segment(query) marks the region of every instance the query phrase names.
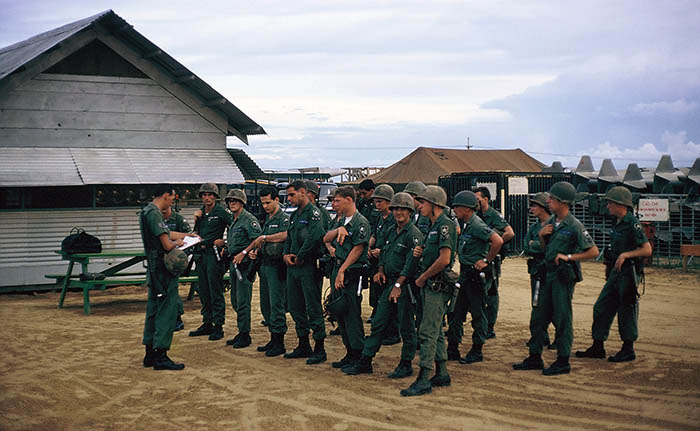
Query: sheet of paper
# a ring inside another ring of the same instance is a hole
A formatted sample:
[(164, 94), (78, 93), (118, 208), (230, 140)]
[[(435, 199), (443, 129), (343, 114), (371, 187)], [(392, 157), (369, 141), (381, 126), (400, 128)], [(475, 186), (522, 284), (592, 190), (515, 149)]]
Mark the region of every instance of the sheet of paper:
[(185, 244), (182, 244), (184, 245), (178, 247), (179, 249), (184, 250), (202, 241), (200, 237), (186, 236), (183, 240)]

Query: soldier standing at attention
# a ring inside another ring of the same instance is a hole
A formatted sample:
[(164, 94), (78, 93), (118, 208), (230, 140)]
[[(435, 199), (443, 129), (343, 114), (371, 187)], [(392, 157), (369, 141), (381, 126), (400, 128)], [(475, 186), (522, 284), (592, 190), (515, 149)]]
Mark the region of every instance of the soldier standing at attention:
[(175, 197), (174, 188), (170, 185), (161, 184), (156, 187), (153, 201), (144, 208), (140, 215), (140, 229), (148, 266), (148, 298), (143, 336), (143, 342), (146, 352), (143, 362), (143, 367), (152, 367), (156, 370), (184, 370), (184, 364), (174, 362), (167, 356), (172, 340), (177, 310), (178, 284), (178, 278), (166, 269), (163, 258), (165, 253), (182, 244), (185, 233), (169, 232), (160, 212), (170, 207)]
[(651, 256), (652, 249), (637, 218), (632, 213), (633, 205), (631, 192), (625, 187), (618, 186), (610, 189), (605, 196), (610, 214), (615, 217), (617, 222), (612, 228), (610, 248), (604, 253), (606, 268), (606, 282), (593, 308), (593, 320), (592, 329), (593, 345), (586, 350), (576, 352), (576, 357), (605, 358), (604, 342), (608, 337), (613, 320), (617, 313), (619, 330), (623, 345), (620, 351), (607, 359), (611, 362), (624, 362), (636, 360), (633, 344), (638, 336), (638, 281), (642, 274), (641, 258)]
[(284, 341), (284, 336), (287, 330), (286, 317), (286, 267), (282, 259), (288, 229), (290, 224), (289, 217), (279, 206), (279, 198), (277, 188), (270, 186), (265, 186), (259, 193), (263, 208), (267, 214), (267, 219), (263, 227), (262, 233), (247, 249), (252, 257), (262, 260), (259, 272), (260, 276), (260, 302), (267, 302), (266, 307), (261, 304), (261, 308), (269, 310), (268, 314), (265, 318), (267, 322), (271, 337), (270, 342), (257, 348), (258, 351), (263, 352), (269, 357), (278, 356), (286, 352)]
[[(401, 391), (401, 396), (414, 396), (430, 393), (433, 387), (450, 386), (451, 380), (446, 367), (447, 355), (442, 327), (442, 322), (447, 310), (447, 304), (452, 294), (451, 287), (442, 280), (441, 273), (451, 268), (454, 262), (457, 243), (455, 224), (446, 215), (443, 209), (446, 205), (446, 192), (438, 186), (428, 186), (417, 198), (421, 200), (421, 214), (431, 219), (432, 224), (422, 246), (414, 248), (414, 257), (421, 257), (418, 273), (420, 274), (415, 281), (416, 286), (421, 289), (423, 312), (418, 334), (420, 346), (420, 370), (416, 381), (408, 388)], [(429, 379), (429, 375), (435, 363), (436, 375)]]
[[(488, 205), (491, 198), (490, 192), (487, 187), (479, 187), (473, 191), (479, 199), (480, 209), (478, 215), (489, 227), (497, 232), (502, 238), (504, 244), (508, 243), (514, 236), (513, 229), (505, 220), (501, 214), (493, 208)], [(494, 275), (488, 285), (488, 294), (486, 298), (486, 308), (488, 328), (486, 339), (490, 339), (496, 336), (494, 329), (497, 318), (499, 307), (499, 280), (501, 268), (501, 255), (499, 254), (494, 262), (493, 267)]]
[[(163, 216), (164, 221), (170, 232), (174, 232), (187, 233), (191, 232), (191, 229), (185, 218), (177, 212), (172, 210), (171, 206), (161, 212)], [(178, 314), (174, 331), (179, 331), (184, 329), (184, 323), (181, 317), (184, 313), (184, 305), (178, 293), (177, 297), (178, 301)]]
[[(326, 360), (324, 341), (326, 335), (323, 317), (321, 288), (315, 276), (316, 262), (322, 242), (323, 230), (320, 211), (309, 201), (304, 181), (298, 179), (287, 186), (288, 201), (297, 208), (290, 217), (290, 226), (285, 244), (283, 259), (287, 267), (287, 298), (290, 313), (294, 321), (299, 344), (293, 351), (284, 355), (286, 359), (307, 358), (307, 364), (317, 364)], [(312, 353), (309, 341), (309, 331), (313, 331), (315, 345)]]
[(472, 347), (465, 357), (458, 360), (463, 364), (469, 364), (483, 361), (482, 347), (486, 339), (487, 323), (485, 303), (487, 292), (486, 282), (492, 275), (488, 270), (503, 243), (501, 236), (486, 225), (476, 214), (478, 206), (478, 199), (472, 191), (460, 191), (453, 199), (453, 206), (459, 220), (465, 223), (464, 229), (459, 238), (458, 250), (460, 265), (460, 281), (461, 285), (454, 311), (451, 316), (448, 334), (448, 357), (450, 353), (450, 348), (457, 349), (461, 340), (463, 332), (463, 324), (466, 319), (467, 311), (471, 311), (473, 332), (472, 339)]
[[(598, 255), (598, 249), (583, 225), (570, 213), (570, 207), (574, 202), (576, 194), (575, 188), (568, 182), (557, 182), (550, 189), (547, 204), (553, 215), (545, 226), (541, 228), (538, 236), (545, 253), (545, 259), (547, 267), (546, 282), (540, 293), (537, 307), (533, 308), (530, 322), (531, 340), (529, 348), (530, 354), (523, 362), (512, 365), (515, 370), (524, 370), (543, 369), (542, 374), (549, 376), (570, 373), (569, 359), (573, 337), (573, 324), (572, 301), (575, 284), (582, 279), (579, 261), (593, 258)], [(550, 322), (554, 322), (557, 351), (557, 360), (545, 369), (541, 357), (548, 326)]]
[(197, 330), (189, 332), (189, 336), (198, 336), (209, 335), (209, 340), (214, 341), (223, 338), (223, 325), (225, 321), (225, 304), (223, 278), (226, 268), (218, 253), (226, 245), (222, 235), (233, 218), (232, 212), (215, 203), (219, 196), (218, 186), (212, 182), (202, 184), (199, 191), (199, 196), (202, 200), (204, 206), (195, 212), (195, 232), (202, 238), (202, 242), (196, 245), (195, 259), (199, 285), (199, 295), (202, 306), (203, 323)]
[(335, 263), (331, 277), (332, 295), (343, 295), (348, 307), (344, 315), (337, 316), (342, 339), (348, 353), (339, 361), (331, 363), (333, 368), (342, 368), (351, 366), (360, 359), (364, 343), (364, 328), (361, 315), (361, 293), (358, 288), (363, 265), (367, 264), (367, 251), (370, 238), (370, 227), (366, 218), (355, 209), (355, 191), (350, 185), (336, 189), (334, 197), (334, 206), (338, 212), (336, 219), (335, 227), (324, 235), (323, 241), (331, 244), (335, 258)]
[(233, 339), (227, 340), (226, 344), (238, 348), (248, 347), (251, 343), (250, 331), (251, 325), (251, 308), (252, 282), (248, 276), (249, 271), (253, 270), (250, 259), (247, 255), (252, 246), (252, 242), (261, 235), (262, 230), (256, 217), (246, 210), (247, 197), (244, 191), (239, 189), (232, 189), (227, 194), (225, 201), (234, 217), (228, 228), (227, 242), (228, 250), (228, 255), (232, 257), (230, 266), (231, 302), (233, 308), (237, 315), (237, 321), (238, 333)]
[[(351, 375), (372, 372), (372, 360), (380, 348), (391, 320), (391, 307), (397, 304), (399, 325), (403, 344), (400, 363), (393, 372), (388, 375), (389, 378), (403, 378), (413, 374), (411, 363), (415, 355), (417, 344), (416, 330), (414, 317), (415, 305), (411, 300), (411, 292), (407, 293), (412, 287), (412, 281), (416, 266), (412, 252), (414, 247), (422, 244), (423, 238), (419, 230), (412, 224), (411, 217), (414, 207), (413, 200), (409, 194), (400, 192), (393, 196), (390, 206), (396, 223), (390, 231), (379, 257), (379, 268), (374, 280), (383, 288), (377, 306), (377, 311), (371, 325), (371, 335), (365, 339), (361, 360), (342, 370)], [(379, 186), (375, 195), (379, 193)]]
[[(524, 253), (530, 257), (527, 262), (528, 272), (530, 276), (531, 286), (531, 307), (538, 307), (540, 290), (546, 282), (546, 263), (544, 259), (544, 250), (541, 246), (538, 235), (542, 227), (546, 225), (551, 215), (547, 204), (548, 192), (541, 192), (534, 196), (530, 201), (529, 209), (531, 214), (537, 219), (529, 228), (525, 237), (524, 244)], [(544, 344), (549, 349), (556, 349), (555, 344), (551, 344), (548, 332), (545, 337)], [(529, 346), (531, 339), (525, 344)]]

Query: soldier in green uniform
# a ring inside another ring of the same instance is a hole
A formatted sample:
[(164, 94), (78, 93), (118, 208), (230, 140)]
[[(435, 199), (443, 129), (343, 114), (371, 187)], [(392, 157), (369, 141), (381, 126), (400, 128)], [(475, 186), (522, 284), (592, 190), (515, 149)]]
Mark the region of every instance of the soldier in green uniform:
[[(421, 201), (421, 214), (431, 219), (432, 225), (421, 247), (414, 248), (414, 256), (421, 257), (415, 285), (421, 289), (423, 312), (418, 332), (420, 347), (420, 370), (416, 381), (407, 388), (401, 391), (401, 396), (412, 396), (430, 393), (433, 387), (448, 386), (452, 383), (446, 367), (447, 355), (442, 327), (442, 322), (447, 310), (447, 304), (452, 294), (452, 286), (445, 282), (443, 273), (451, 268), (455, 259), (457, 243), (456, 225), (447, 216), (443, 210), (446, 205), (446, 192), (438, 186), (428, 186), (418, 197)], [(435, 363), (436, 375), (429, 379), (429, 375)]]
[(318, 185), (315, 181), (305, 180), (306, 190), (309, 201), (320, 211), (322, 220), (322, 224), (324, 233), (331, 228), (332, 224), (332, 219), (328, 211), (325, 206), (320, 204), (318, 200), (319, 198), (320, 189)]
[[(544, 251), (541, 246), (538, 235), (542, 227), (546, 225), (551, 215), (547, 204), (548, 192), (542, 192), (535, 195), (530, 201), (529, 207), (530, 213), (537, 220), (529, 227), (524, 240), (524, 252), (529, 258), (527, 263), (531, 284), (531, 305), (533, 308), (538, 306), (540, 289), (546, 283), (546, 263), (544, 259)], [(549, 335), (547, 332), (544, 342), (548, 349), (555, 349), (556, 345), (550, 343)], [(525, 344), (529, 346), (530, 340)]]
[[(373, 200), (376, 186), (372, 179), (366, 179), (360, 182), (358, 187), (356, 207), (359, 212), (368, 220), (371, 228), (376, 226), (381, 216), (380, 212), (376, 207)], [(369, 289), (369, 303), (372, 308), (372, 311), (367, 323), (370, 323), (375, 313), (375, 307), (377, 296), (376, 288), (372, 284), (372, 278), (371, 267), (367, 267), (371, 270), (362, 276), (362, 289)]]
[(448, 342), (448, 359), (451, 349), (460, 344), (463, 333), (463, 324), (466, 320), (467, 311), (471, 311), (473, 332), (472, 339), (472, 347), (465, 357), (460, 359), (460, 363), (467, 364), (483, 361), (482, 347), (486, 340), (487, 324), (485, 301), (487, 294), (487, 280), (492, 277), (489, 267), (500, 250), (503, 243), (501, 236), (486, 225), (476, 214), (478, 206), (478, 198), (472, 191), (461, 191), (454, 197), (452, 205), (459, 220), (464, 222), (464, 229), (459, 237), (458, 250), (460, 266), (460, 278), (461, 288), (456, 299), (455, 308), (449, 319)]
[(153, 201), (146, 206), (141, 213), (139, 224), (148, 266), (148, 298), (143, 336), (143, 342), (146, 352), (143, 362), (143, 367), (152, 367), (156, 370), (184, 370), (184, 364), (174, 362), (167, 356), (172, 340), (177, 310), (178, 284), (178, 276), (174, 275), (167, 270), (164, 263), (164, 254), (179, 245), (183, 244), (184, 233), (170, 232), (163, 220), (161, 212), (170, 207), (175, 197), (174, 188), (170, 185), (161, 184), (156, 187)]
[(425, 189), (425, 184), (420, 181), (415, 181), (408, 183), (404, 189), (404, 192), (409, 193), (414, 200), (415, 210), (411, 220), (425, 238), (428, 232), (432, 223), (428, 217), (423, 216), (420, 212), (420, 203), (418, 199), (416, 199)]
[(616, 224), (612, 227), (610, 248), (605, 250), (606, 282), (593, 308), (593, 320), (592, 329), (593, 345), (586, 350), (576, 352), (576, 357), (605, 358), (604, 340), (607, 340), (614, 317), (618, 315), (618, 326), (623, 345), (620, 351), (607, 359), (612, 362), (624, 362), (636, 360), (633, 344), (638, 336), (638, 279), (642, 273), (641, 258), (651, 256), (652, 250), (647, 238), (638, 220), (632, 213), (633, 208), (632, 195), (626, 187), (617, 186), (610, 189), (605, 196), (610, 214), (616, 218)]
[[(172, 210), (172, 207), (168, 207), (165, 211), (161, 211), (164, 221), (170, 232), (190, 233), (191, 228), (184, 217), (178, 212)], [(184, 329), (184, 323), (181, 317), (184, 313), (184, 305), (178, 293), (178, 314), (176, 319), (175, 332), (180, 331)]]
[[(371, 325), (371, 334), (365, 340), (361, 359), (349, 367), (343, 368), (344, 373), (352, 375), (372, 372), (372, 359), (379, 350), (392, 319), (392, 305), (398, 305), (399, 326), (403, 343), (400, 362), (396, 368), (388, 377), (393, 378), (409, 377), (413, 372), (411, 363), (415, 355), (417, 344), (416, 330), (414, 317), (415, 305), (411, 300), (412, 279), (416, 268), (413, 248), (423, 243), (423, 237), (417, 227), (412, 223), (411, 218), (414, 207), (413, 200), (409, 194), (401, 192), (393, 196), (390, 205), (396, 223), (391, 229), (379, 256), (379, 268), (374, 280), (383, 288), (377, 306), (377, 311)], [(379, 194), (379, 186), (375, 194)]]
[[(582, 279), (579, 261), (592, 258), (598, 255), (598, 249), (593, 240), (584, 227), (570, 212), (570, 206), (573, 205), (576, 194), (575, 188), (568, 182), (558, 182), (551, 187), (547, 201), (548, 206), (553, 214), (546, 225), (542, 227), (538, 235), (542, 247), (545, 251), (545, 260), (547, 267), (546, 282), (539, 292), (538, 306), (533, 308), (530, 324), (531, 338), (529, 347), (530, 355), (523, 362), (512, 365), (515, 370), (543, 369), (542, 373), (549, 376), (570, 373), (569, 359), (573, 337), (573, 324), (572, 301), (575, 283)], [(549, 322), (554, 323), (556, 332), (557, 360), (545, 369), (541, 357)]]
[(227, 242), (228, 254), (232, 259), (230, 264), (231, 302), (233, 308), (237, 315), (237, 321), (238, 333), (233, 339), (227, 340), (226, 344), (238, 348), (248, 347), (251, 343), (250, 331), (251, 325), (251, 308), (252, 282), (249, 278), (249, 273), (252, 269), (251, 260), (247, 255), (252, 243), (262, 232), (258, 219), (246, 210), (247, 197), (244, 191), (239, 189), (233, 189), (228, 192), (225, 201), (234, 217), (228, 228)]
[[(505, 220), (501, 214), (489, 205), (491, 199), (490, 190), (486, 187), (478, 187), (473, 191), (479, 199), (480, 208), (478, 215), (489, 227), (497, 232), (502, 238), (504, 244), (506, 244), (515, 236), (512, 227)], [(499, 281), (502, 256), (498, 254), (492, 266), (494, 275), (487, 284), (488, 294), (486, 298), (486, 308), (488, 328), (487, 335), (487, 340), (496, 337), (494, 329), (497, 318), (499, 307)]]
[(209, 340), (214, 341), (223, 338), (223, 325), (225, 321), (225, 304), (223, 279), (226, 269), (225, 262), (222, 261), (219, 253), (226, 244), (223, 238), (224, 232), (233, 219), (233, 215), (228, 209), (216, 204), (219, 195), (218, 186), (212, 182), (202, 184), (199, 191), (199, 195), (203, 203), (203, 207), (195, 212), (195, 226), (194, 231), (202, 238), (202, 242), (196, 245), (195, 259), (199, 285), (199, 295), (202, 306), (203, 323), (197, 330), (189, 332), (189, 336), (198, 336), (209, 335)]
[(286, 352), (284, 341), (284, 336), (287, 330), (286, 317), (286, 267), (282, 260), (285, 242), (290, 224), (289, 216), (280, 208), (277, 188), (270, 186), (265, 186), (259, 194), (263, 208), (267, 214), (267, 219), (263, 227), (262, 233), (246, 250), (250, 252), (251, 258), (261, 259), (260, 273), (260, 302), (268, 302), (264, 308), (270, 311), (265, 317), (271, 337), (270, 341), (266, 344), (257, 348), (258, 351), (263, 352), (269, 357), (278, 356)]
[(334, 206), (338, 212), (334, 228), (324, 235), (323, 241), (332, 245), (331, 253), (336, 258), (331, 278), (332, 296), (342, 295), (347, 305), (347, 310), (344, 315), (337, 315), (342, 339), (347, 352), (345, 356), (339, 361), (331, 363), (334, 368), (341, 368), (350, 366), (360, 359), (364, 343), (364, 328), (361, 316), (361, 299), (360, 279), (363, 268), (368, 262), (367, 251), (370, 238), (370, 225), (366, 218), (356, 210), (355, 203), (356, 196), (355, 191), (350, 185), (336, 189), (334, 197)]
[[(307, 358), (307, 364), (317, 364), (326, 360), (324, 341), (326, 336), (321, 297), (322, 292), (315, 275), (317, 258), (322, 244), (323, 231), (321, 213), (308, 199), (305, 182), (298, 180), (288, 184), (287, 193), (289, 202), (297, 207), (290, 219), (290, 225), (285, 245), (283, 259), (287, 267), (287, 298), (290, 313), (294, 321), (299, 344), (293, 351), (284, 355), (286, 359)], [(312, 353), (309, 341), (309, 331), (313, 331), (315, 345)]]

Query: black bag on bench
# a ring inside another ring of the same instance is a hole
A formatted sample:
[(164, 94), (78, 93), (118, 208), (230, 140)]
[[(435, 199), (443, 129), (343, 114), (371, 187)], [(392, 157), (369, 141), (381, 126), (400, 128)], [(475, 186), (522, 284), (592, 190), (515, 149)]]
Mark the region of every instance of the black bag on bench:
[(96, 237), (86, 233), (83, 229), (75, 227), (70, 232), (68, 236), (63, 239), (61, 246), (61, 251), (66, 254), (87, 253), (100, 253), (102, 249), (101, 241)]

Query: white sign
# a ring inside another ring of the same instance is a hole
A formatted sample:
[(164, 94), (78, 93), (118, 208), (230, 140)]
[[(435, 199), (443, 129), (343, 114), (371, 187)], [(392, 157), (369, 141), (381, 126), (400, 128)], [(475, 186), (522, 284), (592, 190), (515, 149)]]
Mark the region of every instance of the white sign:
[(509, 195), (527, 195), (529, 190), (528, 185), (528, 181), (526, 177), (508, 177), (508, 187)]
[(661, 222), (669, 220), (669, 199), (640, 199), (639, 202), (638, 213), (640, 221), (656, 221)]
[(475, 187), (484, 187), (488, 188), (489, 191), (491, 196), (491, 200), (496, 200), (497, 198), (497, 184), (495, 183), (481, 183), (477, 182)]

